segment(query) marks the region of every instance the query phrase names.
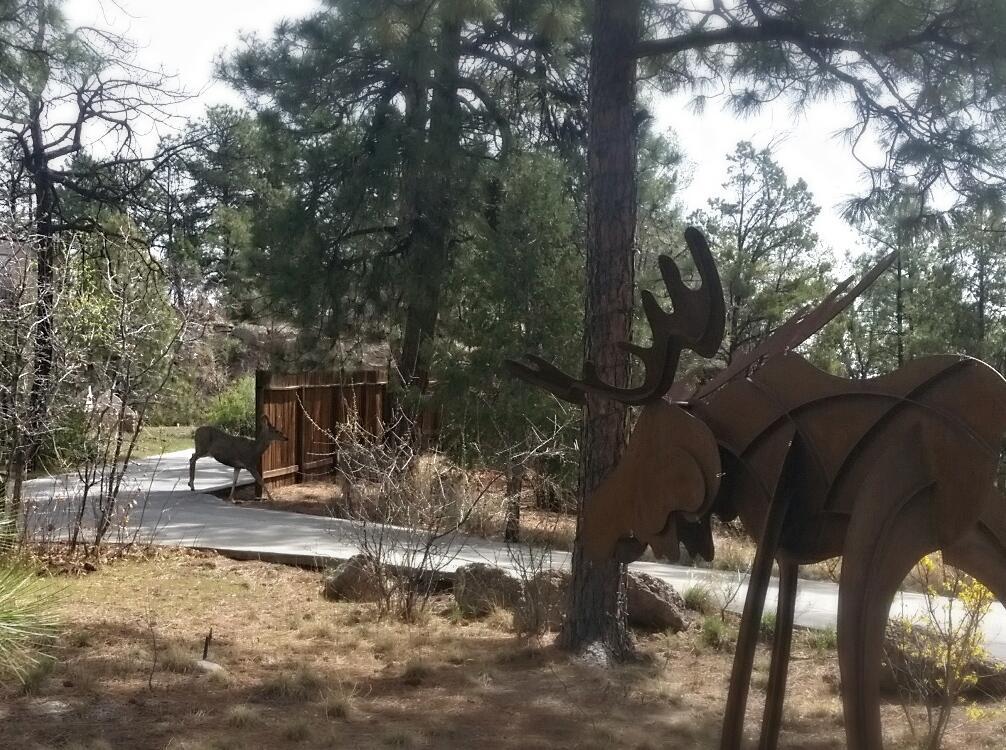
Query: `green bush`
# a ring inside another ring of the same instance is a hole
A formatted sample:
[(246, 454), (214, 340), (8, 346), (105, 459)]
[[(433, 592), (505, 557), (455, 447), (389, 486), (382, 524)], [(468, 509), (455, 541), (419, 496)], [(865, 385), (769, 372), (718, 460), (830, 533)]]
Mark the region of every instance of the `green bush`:
[(233, 383), (216, 397), (206, 413), (206, 421), (230, 433), (252, 437), (256, 434), (255, 415), (255, 380), (253, 376), (244, 376)]
[(701, 637), (704, 644), (712, 648), (719, 650), (724, 648), (729, 644), (729, 640), (726, 623), (717, 616), (707, 616), (702, 620), (701, 633)]
[(761, 639), (765, 641), (770, 641), (774, 638), (777, 622), (777, 617), (775, 613), (769, 612), (765, 612), (762, 617), (759, 628), (759, 634)]
[(835, 628), (831, 627), (821, 630), (812, 630), (808, 636), (808, 640), (811, 647), (818, 651), (828, 651), (837, 649), (837, 632)]
[(34, 571), (17, 565), (0, 558), (0, 677), (12, 676), (25, 684), (35, 676), (44, 673), (52, 658), (46, 651), (56, 633), (56, 619), (54, 613), (55, 593), (49, 582)]
[(682, 597), (687, 608), (705, 615), (713, 614), (717, 609), (713, 601), (710, 590), (706, 586), (700, 585), (694, 585), (684, 590)]

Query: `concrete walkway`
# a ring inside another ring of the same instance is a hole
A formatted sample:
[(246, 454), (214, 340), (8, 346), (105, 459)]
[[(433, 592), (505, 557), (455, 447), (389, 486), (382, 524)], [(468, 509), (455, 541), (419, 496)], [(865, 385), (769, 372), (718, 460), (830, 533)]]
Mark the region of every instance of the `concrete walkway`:
[[(206, 457), (197, 466), (196, 492), (187, 491), (189, 451), (180, 451), (134, 462), (126, 473), (118, 526), (111, 539), (218, 550), (230, 556), (302, 564), (320, 564), (349, 557), (358, 552), (363, 535), (382, 533), (384, 542), (403, 564), (414, 558), (422, 540), (408, 529), (371, 527), (366, 530), (356, 522), (230, 504), (204, 492), (230, 487), (232, 470)], [(489, 563), (515, 572), (522, 567), (544, 565), (568, 569), (571, 557), (566, 552), (553, 552), (542, 562), (538, 551), (511, 549), (502, 543), (456, 534), (442, 541), (435, 551), (433, 566), (445, 574), (471, 562)], [(27, 482), (27, 522), (35, 535), (58, 539), (66, 533), (80, 506), (81, 484), (73, 475)], [(630, 568), (656, 576), (682, 591), (694, 585), (706, 586), (715, 596), (736, 588), (737, 592), (728, 609), (739, 613), (743, 608), (747, 582), (730, 573), (661, 563), (638, 562)], [(800, 580), (795, 619), (799, 626), (818, 628), (835, 627), (839, 587), (829, 582)], [(997, 602), (983, 624), (988, 651), (1006, 662), (1006, 610)], [(891, 615), (913, 619), (926, 617), (926, 598), (917, 594), (901, 594), (894, 602)], [(773, 578), (765, 611), (774, 612), (777, 589)], [(93, 514), (87, 512), (84, 523), (93, 524)], [(251, 478), (243, 473), (241, 483), (250, 483)]]

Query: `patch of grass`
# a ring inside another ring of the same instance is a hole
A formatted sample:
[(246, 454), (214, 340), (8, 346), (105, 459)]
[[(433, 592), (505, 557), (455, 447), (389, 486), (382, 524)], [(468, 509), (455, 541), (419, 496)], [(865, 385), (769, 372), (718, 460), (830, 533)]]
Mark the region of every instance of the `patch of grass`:
[(52, 660), (47, 653), (57, 632), (57, 620), (53, 612), (56, 605), (57, 592), (49, 580), (39, 575), (37, 571), (0, 558), (0, 680), (9, 675), (24, 682), (39, 680), (52, 669)]
[(170, 644), (158, 653), (157, 660), (157, 666), (162, 670), (179, 674), (191, 673), (194, 669), (194, 658), (180, 647), (174, 644)]
[(306, 718), (301, 718), (287, 723), (282, 732), (283, 737), (288, 741), (298, 743), (304, 742), (311, 738), (311, 727)]
[(256, 692), (258, 699), (297, 703), (309, 702), (318, 699), (323, 693), (327, 686), (323, 677), (313, 670), (303, 666), (297, 668), (290, 672), (281, 672), (272, 678), (262, 683)]
[(837, 648), (837, 632), (835, 628), (830, 627), (822, 630), (812, 630), (808, 632), (807, 637), (808, 644), (814, 649), (819, 652), (832, 651)]
[(133, 458), (140, 458), (158, 456), (162, 454), (192, 448), (194, 430), (193, 426), (144, 426), (138, 437), (132, 454)]
[(347, 690), (341, 686), (340, 687), (329, 691), (325, 694), (322, 708), (327, 719), (334, 719), (347, 720), (351, 718), (353, 711), (353, 698), (355, 694), (355, 690)]
[(76, 690), (86, 693), (94, 692), (98, 685), (98, 677), (93, 664), (79, 663), (68, 664), (63, 674), (64, 685), (72, 687)]
[(383, 740), (383, 744), (388, 747), (405, 749), (414, 747), (414, 740), (411, 734), (403, 730), (394, 730), (386, 734)]
[(247, 704), (235, 704), (228, 709), (224, 718), (225, 723), (230, 727), (239, 728), (244, 728), (256, 726), (260, 724), (262, 720), (259, 710), (254, 707)]
[(114, 750), (112, 745), (104, 739), (96, 739), (72, 741), (63, 746), (63, 750)]
[(35, 659), (35, 660), (28, 669), (22, 671), (19, 676), (21, 681), (20, 689), (23, 694), (28, 695), (38, 695), (42, 686), (45, 681), (54, 670), (56, 663), (56, 659), (49, 655), (43, 655)]
[(420, 660), (410, 660), (406, 665), (402, 676), (402, 680), (406, 685), (413, 686), (418, 686), (427, 678), (432, 674), (432, 669), (427, 663)]
[(777, 622), (776, 614), (772, 612), (765, 612), (762, 616), (759, 626), (759, 636), (763, 641), (770, 642), (774, 638)]
[(711, 593), (708, 587), (700, 584), (696, 584), (691, 586), (684, 590), (682, 597), (687, 608), (705, 615), (711, 615), (717, 610)]
[(74, 648), (86, 648), (90, 646), (92, 642), (92, 634), (86, 630), (77, 630), (70, 633), (67, 638), (68, 645)]
[(719, 650), (724, 649), (729, 643), (727, 624), (717, 616), (710, 615), (703, 618), (701, 626), (701, 640), (703, 644), (714, 649)]

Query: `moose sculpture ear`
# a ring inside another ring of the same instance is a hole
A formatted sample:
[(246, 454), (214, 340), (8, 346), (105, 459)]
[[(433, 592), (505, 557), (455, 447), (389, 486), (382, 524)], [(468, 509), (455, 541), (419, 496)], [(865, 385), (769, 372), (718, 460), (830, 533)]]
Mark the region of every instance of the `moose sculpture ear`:
[(622, 459), (585, 504), (582, 537), (585, 551), (590, 558), (599, 561), (615, 556), (620, 540), (631, 539), (653, 547), (656, 554), (676, 559), (679, 551), (675, 515), (692, 519), (699, 517), (710, 507), (719, 485), (719, 452), (715, 439), (704, 424), (679, 407), (661, 401), (646, 406), (641, 413)]

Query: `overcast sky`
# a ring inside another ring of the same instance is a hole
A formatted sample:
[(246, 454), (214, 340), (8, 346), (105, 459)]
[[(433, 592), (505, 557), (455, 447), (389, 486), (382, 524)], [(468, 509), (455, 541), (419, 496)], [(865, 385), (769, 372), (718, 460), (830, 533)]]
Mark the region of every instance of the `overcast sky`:
[[(804, 178), (823, 210), (816, 228), (825, 243), (840, 256), (857, 243), (857, 234), (838, 216), (842, 202), (862, 188), (862, 173), (845, 142), (834, 134), (852, 121), (850, 111), (842, 101), (819, 104), (797, 117), (785, 102), (766, 107), (757, 116), (737, 118), (712, 101), (701, 115), (690, 112), (687, 96), (664, 98), (654, 103), (657, 127), (673, 131), (687, 158), (689, 179), (680, 196), (688, 210), (704, 206), (707, 199), (717, 194), (726, 176), (726, 157), (740, 140), (751, 140), (758, 148), (774, 141), (779, 161), (792, 179)], [(181, 85), (200, 96), (184, 105), (183, 114), (197, 118), (208, 103), (241, 103), (238, 97), (225, 86), (212, 80), (213, 63), (223, 49), (236, 47), (242, 33), (252, 32), (267, 35), (280, 19), (301, 17), (319, 6), (316, 0), (68, 0), (67, 9), (72, 21), (116, 28), (141, 44), (140, 62), (176, 74)]]

